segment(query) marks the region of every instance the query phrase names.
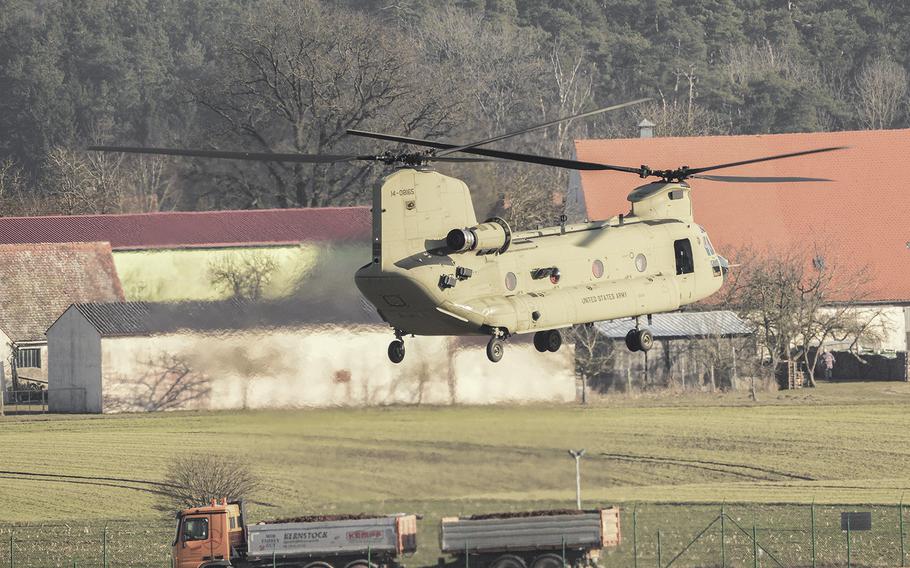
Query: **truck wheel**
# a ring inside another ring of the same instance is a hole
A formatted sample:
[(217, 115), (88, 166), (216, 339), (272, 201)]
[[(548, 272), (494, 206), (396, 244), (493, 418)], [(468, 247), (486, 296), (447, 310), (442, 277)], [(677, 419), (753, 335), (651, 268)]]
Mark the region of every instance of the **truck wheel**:
[(315, 561), (317, 562), (312, 562), (305, 565), (304, 568), (335, 568), (330, 564), (323, 561)]
[(560, 555), (549, 553), (551, 554), (544, 554), (535, 558), (531, 564), (531, 568), (562, 568), (569, 565), (569, 563), (564, 563), (562, 558)]
[(494, 560), (490, 567), (491, 568), (527, 568), (525, 561), (520, 557), (512, 555), (502, 555)]
[(356, 560), (349, 563), (344, 568), (377, 568), (377, 564), (374, 562), (369, 564), (366, 559), (359, 559), (361, 560)]

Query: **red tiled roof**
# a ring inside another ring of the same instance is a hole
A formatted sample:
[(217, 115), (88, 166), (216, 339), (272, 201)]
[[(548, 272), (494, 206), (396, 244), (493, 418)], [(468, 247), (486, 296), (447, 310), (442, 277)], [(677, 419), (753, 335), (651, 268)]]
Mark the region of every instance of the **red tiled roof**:
[(334, 208), (250, 210), (198, 212), (169, 212), (137, 214), (24, 217), (0, 217), (0, 244), (107, 241), (115, 249), (140, 249), (226, 246), (257, 244), (287, 244), (311, 241), (333, 241), (370, 240), (370, 213), (367, 207), (339, 207)]
[[(690, 179), (695, 219), (706, 229), (719, 252), (749, 246), (782, 250), (798, 250), (816, 246), (832, 256), (831, 260), (851, 271), (868, 266), (874, 301), (910, 301), (910, 191), (900, 169), (910, 157), (910, 130), (890, 130), (743, 136), (598, 140), (576, 140), (576, 152), (579, 160), (631, 166), (646, 164), (655, 169), (673, 168), (684, 165), (698, 167), (828, 146), (850, 146), (845, 150), (737, 167), (709, 173), (720, 175), (821, 177), (835, 181), (808, 183), (725, 183)], [(630, 174), (611, 172), (581, 172), (582, 189), (589, 219), (604, 219), (629, 210), (626, 194), (642, 182)]]
[(44, 341), (46, 329), (72, 304), (78, 302), (113, 302), (125, 300), (114, 264), (111, 249), (108, 243), (91, 243), (37, 244), (0, 245), (0, 329), (13, 341)]

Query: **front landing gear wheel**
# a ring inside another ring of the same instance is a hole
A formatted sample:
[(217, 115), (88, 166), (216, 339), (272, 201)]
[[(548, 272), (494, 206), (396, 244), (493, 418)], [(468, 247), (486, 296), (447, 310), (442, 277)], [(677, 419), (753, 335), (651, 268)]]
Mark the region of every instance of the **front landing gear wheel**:
[(629, 351), (636, 352), (640, 350), (638, 342), (638, 330), (632, 328), (627, 334), (625, 338), (625, 343)]
[(547, 351), (552, 352), (557, 352), (560, 348), (562, 344), (562, 340), (561, 333), (557, 330), (551, 330), (546, 333), (546, 344)]
[(388, 349), (388, 356), (391, 362), (397, 364), (402, 362), (405, 356), (405, 351), (404, 342), (400, 339), (396, 339), (389, 344)]
[(654, 343), (654, 339), (652, 333), (647, 328), (643, 328), (638, 331), (638, 344), (641, 351), (647, 352), (653, 347)]
[(654, 339), (652, 333), (646, 328), (630, 330), (626, 336), (625, 341), (628, 349), (633, 352), (641, 351), (646, 352), (650, 350), (654, 344)]
[(495, 363), (500, 361), (504, 354), (504, 342), (500, 339), (493, 337), (487, 345), (486, 352), (487, 356), (490, 361)]
[(545, 352), (548, 350), (547, 343), (547, 338), (546, 336), (548, 332), (544, 331), (539, 331), (534, 334), (533, 338), (533, 342), (535, 349), (539, 352)]

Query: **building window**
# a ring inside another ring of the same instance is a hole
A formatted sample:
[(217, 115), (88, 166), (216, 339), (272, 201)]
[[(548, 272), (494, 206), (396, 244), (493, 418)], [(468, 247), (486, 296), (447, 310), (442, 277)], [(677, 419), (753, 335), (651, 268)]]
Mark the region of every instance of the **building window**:
[(17, 351), (16, 362), (17, 368), (41, 368), (41, 348), (20, 348)]

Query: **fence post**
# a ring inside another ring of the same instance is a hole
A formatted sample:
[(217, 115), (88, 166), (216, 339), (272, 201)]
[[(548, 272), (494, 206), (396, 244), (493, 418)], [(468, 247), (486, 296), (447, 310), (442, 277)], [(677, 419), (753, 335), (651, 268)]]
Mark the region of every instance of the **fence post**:
[(846, 533), (847, 543), (847, 568), (851, 568), (851, 535), (850, 516), (848, 513), (847, 518), (847, 529)]
[(272, 568), (276, 568), (276, 552), (273, 548), (272, 567)]
[(372, 556), (371, 549), (371, 545), (368, 545), (367, 556), (367, 567), (370, 568), (372, 567), (372, 563), (371, 560)]
[(633, 543), (633, 568), (638, 568), (637, 559), (637, 503), (633, 510), (633, 533), (632, 537)]
[[(12, 529), (10, 529), (9, 553), (10, 555), (9, 564), (10, 568), (14, 568), (14, 533)], [(0, 393), (0, 396), (2, 396), (2, 393)]]
[(816, 532), (815, 515), (814, 498), (811, 507), (811, 546), (812, 564), (812, 568), (816, 568)]
[(658, 568), (662, 568), (661, 547), (661, 533), (659, 529), (657, 532), (657, 560)]
[(470, 568), (469, 563), (469, 543), (467, 539), (466, 538), (465, 547), (465, 568)]
[(725, 504), (722, 504), (720, 520), (721, 522), (721, 567), (726, 568), (726, 562), (725, 539)]
[(107, 534), (107, 530), (106, 525), (103, 529), (102, 553), (103, 568), (107, 568), (107, 556), (106, 552)]
[(903, 493), (899, 505), (899, 520), (900, 542), (900, 566), (903, 567), (905, 566), (905, 548), (904, 537), (903, 514)]
[(753, 568), (758, 568), (757, 545), (757, 531), (755, 522), (753, 517), (752, 537), (753, 539)]
[(562, 564), (563, 568), (566, 568), (566, 541), (565, 536), (562, 536), (561, 543), (561, 552)]

